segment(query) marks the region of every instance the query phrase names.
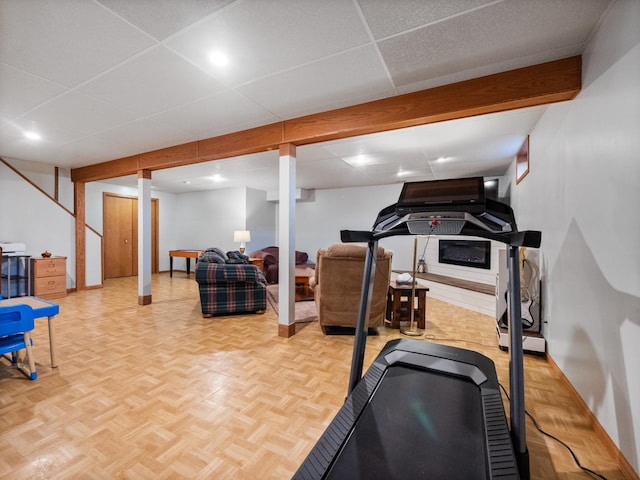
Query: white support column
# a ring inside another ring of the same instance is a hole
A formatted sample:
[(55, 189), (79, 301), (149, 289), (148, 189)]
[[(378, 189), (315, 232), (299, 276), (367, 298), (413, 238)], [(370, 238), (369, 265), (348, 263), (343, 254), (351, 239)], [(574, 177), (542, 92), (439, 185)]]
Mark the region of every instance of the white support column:
[(140, 170), (138, 173), (138, 305), (147, 305), (151, 303), (152, 299), (151, 253), (152, 246), (151, 237), (151, 171), (147, 170)]
[(295, 201), (296, 179), (296, 146), (291, 144), (281, 144), (279, 150), (279, 279), (279, 294), (278, 303), (279, 307), (278, 330), (278, 336), (289, 337), (295, 333)]

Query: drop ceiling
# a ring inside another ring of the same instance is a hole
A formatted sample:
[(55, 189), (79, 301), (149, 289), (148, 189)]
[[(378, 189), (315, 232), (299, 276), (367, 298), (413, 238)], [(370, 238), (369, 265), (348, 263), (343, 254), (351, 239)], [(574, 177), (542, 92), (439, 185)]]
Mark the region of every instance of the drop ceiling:
[[(459, 0), (453, 1), (385, 0), (0, 0), (0, 157), (28, 160), (70, 169), (316, 113), (581, 54), (610, 0)], [(332, 188), (478, 175), (502, 175), (546, 108), (540, 106), (298, 147), (296, 187), (308, 189)], [(243, 186), (265, 190), (278, 189), (278, 153), (273, 151), (153, 172), (152, 188), (173, 193)], [(213, 52), (224, 53), (229, 61), (223, 68), (209, 61)], [(112, 181), (133, 186), (136, 178), (124, 177)], [(24, 132), (37, 132), (41, 141), (25, 139)]]

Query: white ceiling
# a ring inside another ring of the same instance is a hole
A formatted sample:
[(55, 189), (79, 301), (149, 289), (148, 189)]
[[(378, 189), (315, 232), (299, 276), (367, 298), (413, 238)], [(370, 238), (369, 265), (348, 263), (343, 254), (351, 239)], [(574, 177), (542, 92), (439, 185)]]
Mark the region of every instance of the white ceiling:
[[(306, 115), (580, 54), (611, 0), (81, 0), (0, 0), (0, 156), (72, 168), (79, 167)], [(306, 189), (385, 184), (401, 181), (503, 174), (527, 134), (532, 130), (544, 110), (544, 106), (298, 147), (297, 186)], [(152, 188), (172, 192), (244, 186), (266, 190), (278, 189), (278, 152), (271, 152), (153, 172)], [(215, 67), (208, 59), (212, 51), (222, 51), (230, 58), (227, 67)], [(43, 139), (34, 142), (23, 137), (25, 131), (37, 132)], [(135, 185), (134, 177), (121, 179), (124, 184)]]

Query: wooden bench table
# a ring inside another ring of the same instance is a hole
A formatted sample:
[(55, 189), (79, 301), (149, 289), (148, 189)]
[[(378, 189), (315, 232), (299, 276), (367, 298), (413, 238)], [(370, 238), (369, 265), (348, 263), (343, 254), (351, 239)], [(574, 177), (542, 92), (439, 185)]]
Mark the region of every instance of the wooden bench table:
[(170, 264), (170, 277), (172, 277), (173, 271), (173, 258), (175, 257), (186, 258), (186, 268), (187, 276), (191, 275), (190, 274), (190, 262), (191, 258), (195, 258), (196, 264), (198, 257), (205, 251), (201, 250), (196, 250), (182, 249), (178, 250), (169, 250)]

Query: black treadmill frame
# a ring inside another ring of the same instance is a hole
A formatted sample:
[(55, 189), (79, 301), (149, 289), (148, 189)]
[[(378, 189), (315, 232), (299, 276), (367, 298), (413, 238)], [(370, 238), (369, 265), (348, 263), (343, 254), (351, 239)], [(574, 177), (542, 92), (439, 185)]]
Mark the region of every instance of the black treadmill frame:
[[(484, 436), (482, 445), (485, 453), (484, 478), (493, 479), (518, 478), (518, 469), (511, 442), (497, 377), (493, 362), (488, 358), (476, 352), (448, 346), (424, 342), (412, 339), (396, 339), (387, 343), (362, 379), (357, 385), (293, 478), (299, 480), (334, 478), (332, 470), (336, 463), (342, 460), (341, 454), (358, 422), (384, 378), (389, 368), (396, 365), (406, 366), (413, 369), (432, 372), (446, 376), (455, 381), (470, 381), (479, 388), (482, 401), (483, 427)], [(360, 472), (353, 471), (351, 478), (380, 478), (380, 473), (376, 474), (370, 472), (365, 476)], [(395, 441), (395, 436), (387, 441)]]
[[(523, 246), (538, 248), (541, 242), (541, 231), (518, 231), (513, 210), (506, 204), (486, 198), (483, 202), (469, 204), (466, 210), (464, 205), (428, 204), (415, 206), (415, 216), (403, 209), (399, 211), (396, 204), (387, 207), (380, 211), (371, 231), (342, 230), (340, 235), (343, 242), (366, 242), (367, 248), (358, 319), (355, 334), (348, 394), (344, 409), (353, 397), (367, 388), (356, 389), (361, 382), (367, 333), (366, 320), (369, 316), (375, 273), (375, 256), (380, 238), (402, 235), (416, 235), (416, 228), (431, 225), (431, 234), (436, 235), (440, 234), (472, 236), (498, 241), (508, 246), (509, 296), (509, 307), (510, 318), (521, 318), (519, 258), (519, 248)], [(529, 456), (526, 441), (522, 331), (521, 322), (508, 322), (509, 337), (510, 429), (511, 445), (515, 455), (518, 473), (513, 478), (530, 479)], [(328, 452), (316, 452), (317, 444), (293, 478), (325, 478), (316, 476), (298, 476), (308, 462), (314, 462), (317, 453), (324, 455)], [(450, 221), (455, 232), (440, 227)]]

